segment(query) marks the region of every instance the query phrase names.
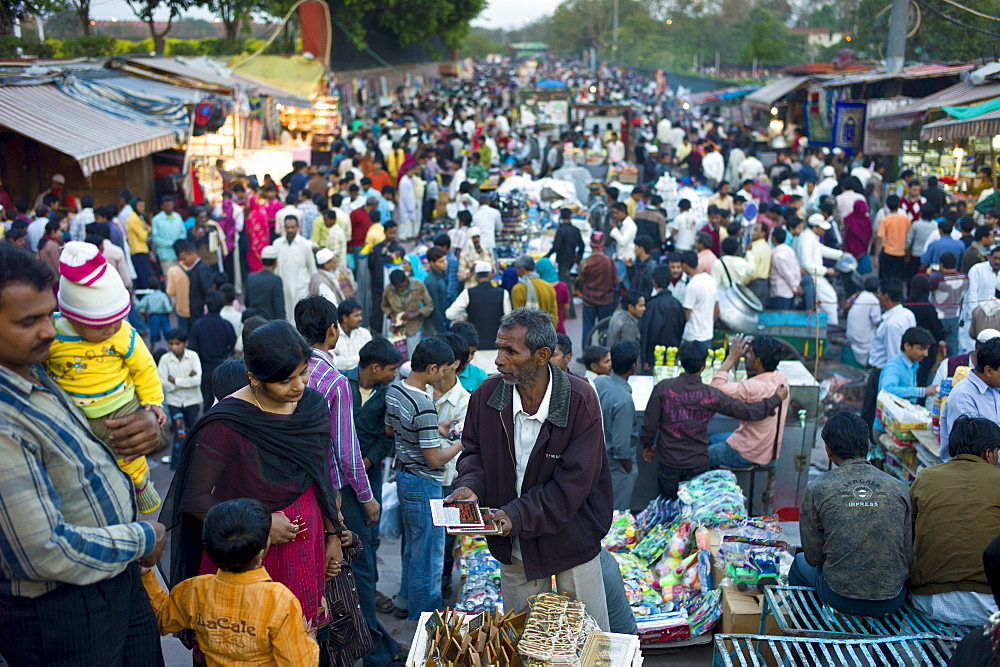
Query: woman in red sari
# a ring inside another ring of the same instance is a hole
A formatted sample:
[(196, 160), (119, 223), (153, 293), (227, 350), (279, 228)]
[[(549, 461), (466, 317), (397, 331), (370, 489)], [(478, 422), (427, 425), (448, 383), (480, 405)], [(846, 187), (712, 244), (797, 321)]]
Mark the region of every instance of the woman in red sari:
[(247, 259), (250, 272), (256, 272), (262, 270), (261, 251), (271, 243), (270, 232), (271, 224), (269, 224), (267, 212), (264, 206), (256, 197), (251, 195), (247, 198), (248, 214), (245, 220), (245, 230), (248, 236), (248, 255)]
[(286, 585), (299, 599), (306, 621), (317, 629), (317, 639), (322, 645), (329, 620), (324, 594), (329, 563), (342, 561), (339, 514), (329, 469), (330, 412), (321, 394), (307, 387), (311, 349), (288, 321), (269, 322), (249, 336), (244, 351), (250, 384), (217, 403), (190, 431), (162, 515), (168, 523), (172, 534), (170, 573), (170, 586), (193, 576), (215, 572), (215, 567), (203, 552), (200, 536), (202, 522), (208, 509), (221, 502), (244, 497), (259, 499), (272, 512), (271, 547), (262, 563), (273, 580)]

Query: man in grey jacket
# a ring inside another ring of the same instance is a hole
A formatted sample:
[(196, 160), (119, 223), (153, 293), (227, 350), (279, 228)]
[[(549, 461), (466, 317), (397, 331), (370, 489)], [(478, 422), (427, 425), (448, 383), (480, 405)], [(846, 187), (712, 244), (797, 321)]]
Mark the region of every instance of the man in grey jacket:
[(905, 583), (913, 556), (911, 506), (908, 486), (902, 481), (872, 466), (865, 458), (869, 448), (867, 426), (859, 415), (844, 410), (831, 416), (821, 432), (828, 454), (836, 468), (822, 475), (807, 487), (801, 509), (800, 530), (804, 552), (797, 555), (789, 573), (789, 585), (813, 587), (825, 602), (845, 615), (886, 616), (898, 610), (906, 598)]
[(638, 439), (635, 407), (628, 378), (636, 373), (639, 348), (637, 343), (630, 341), (620, 341), (611, 348), (612, 374), (595, 377), (594, 383), (601, 406), (605, 443), (611, 468), (611, 476), (614, 494), (614, 509), (619, 510), (630, 510), (632, 493), (637, 476), (636, 458)]

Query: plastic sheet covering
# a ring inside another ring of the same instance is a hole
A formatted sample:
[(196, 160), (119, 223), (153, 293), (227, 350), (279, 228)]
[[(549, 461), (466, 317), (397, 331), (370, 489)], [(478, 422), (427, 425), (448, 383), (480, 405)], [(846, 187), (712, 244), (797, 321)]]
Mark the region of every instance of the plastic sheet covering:
[(177, 143), (183, 142), (186, 138), (190, 122), (189, 114), (183, 104), (161, 98), (144, 95), (138, 92), (126, 92), (117, 87), (107, 85), (99, 80), (82, 79), (72, 76), (65, 76), (55, 79), (56, 86), (68, 96), (103, 112), (120, 118), (156, 127), (173, 130)]

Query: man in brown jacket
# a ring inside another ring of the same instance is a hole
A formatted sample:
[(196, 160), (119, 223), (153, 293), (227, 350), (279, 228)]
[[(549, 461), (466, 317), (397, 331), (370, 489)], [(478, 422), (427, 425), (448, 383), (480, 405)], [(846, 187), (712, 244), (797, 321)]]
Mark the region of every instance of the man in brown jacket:
[(382, 312), (388, 317), (391, 330), (401, 330), (405, 334), (408, 352), (411, 357), (420, 340), (425, 319), (431, 315), (434, 309), (434, 303), (424, 283), (418, 280), (409, 278), (402, 270), (397, 269), (390, 272), (389, 279), (391, 287), (382, 294), (381, 305)]
[(497, 337), (497, 375), (485, 380), (469, 401), (462, 441), (464, 446), (451, 499), (477, 499), (483, 507), (500, 508), (491, 516), (501, 527), (503, 535), (486, 537), (492, 554), (501, 562), (501, 578), (506, 609), (526, 612), (528, 596), (551, 590), (551, 577), (555, 575), (559, 590), (575, 594), (604, 631), (609, 627), (607, 604), (600, 566), (600, 542), (610, 527), (613, 508), (613, 493), (600, 409), (596, 394), (586, 381), (566, 374), (549, 360), (558, 341), (547, 312), (527, 307), (514, 310), (501, 320)]
[(953, 458), (942, 464), (921, 469), (910, 488), (914, 526), (913, 539), (914, 556), (910, 571), (912, 589), (911, 598), (915, 607), (935, 620), (964, 625), (980, 626), (997, 608), (983, 565), (983, 550), (1000, 532), (1000, 469), (996, 468), (1000, 446), (1000, 426), (986, 418), (962, 416), (954, 422), (949, 441), (949, 451)]

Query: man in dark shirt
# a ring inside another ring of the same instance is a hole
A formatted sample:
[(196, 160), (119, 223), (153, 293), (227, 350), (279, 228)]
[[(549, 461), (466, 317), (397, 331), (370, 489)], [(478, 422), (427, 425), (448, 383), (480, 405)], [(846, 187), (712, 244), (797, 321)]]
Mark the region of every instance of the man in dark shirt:
[(383, 328), (383, 321), (384, 315), (380, 307), (385, 285), (384, 266), (393, 264), (395, 259), (403, 258), (405, 251), (397, 239), (398, 224), (390, 219), (383, 224), (385, 240), (375, 245), (370, 251), (368, 258), (369, 272), (371, 280), (372, 298), (373, 307), (369, 315), (369, 329), (374, 332), (381, 332)]
[[(582, 259), (585, 247), (580, 231), (572, 222), (572, 210), (563, 207), (560, 211), (560, 223), (556, 231), (552, 247), (546, 257), (556, 256), (556, 265), (558, 269), (559, 280), (565, 283), (572, 293), (574, 288), (571, 273), (571, 268)], [(575, 311), (571, 298), (570, 305), (570, 316), (575, 318)]]
[(797, 555), (789, 573), (789, 585), (813, 587), (825, 603), (846, 615), (886, 616), (897, 611), (906, 598), (905, 584), (913, 557), (911, 501), (908, 484), (870, 465), (866, 457), (869, 449), (867, 424), (858, 414), (842, 410), (831, 416), (822, 431), (827, 453), (837, 467), (821, 475), (806, 488), (800, 515), (800, 533), (804, 552)]
[(932, 205), (936, 211), (943, 211), (946, 200), (945, 192), (938, 186), (938, 180), (936, 176), (930, 176), (927, 181), (927, 186), (920, 192), (926, 200), (928, 205)]
[(204, 411), (209, 410), (215, 401), (212, 378), (215, 369), (233, 355), (236, 338), (236, 334), (232, 324), (221, 317), (219, 313), (226, 303), (223, 294), (213, 290), (206, 295), (206, 302), (208, 313), (192, 323), (189, 335), (189, 348), (198, 354), (202, 369), (202, 389)]
[(700, 343), (686, 342), (680, 346), (677, 357), (684, 371), (679, 377), (662, 381), (655, 386), (645, 410), (643, 424), (639, 440), (644, 449), (644, 459), (648, 462), (658, 461), (658, 480), (660, 493), (670, 500), (677, 497), (678, 485), (708, 470), (709, 457), (708, 452), (707, 423), (716, 412), (745, 421), (758, 421), (771, 415), (788, 394), (788, 387), (781, 385), (775, 395), (762, 401), (747, 404), (729, 397), (719, 390), (702, 382), (700, 375), (705, 365), (705, 349)]
[[(394, 444), (393, 437), (386, 434), (384, 425), (386, 408), (385, 397), (387, 386), (396, 379), (399, 366), (403, 361), (401, 353), (383, 337), (367, 343), (361, 348), (359, 366), (342, 373), (349, 381), (352, 395), (353, 415), (361, 454), (375, 500), (382, 503), (382, 462), (391, 452)], [(392, 611), (392, 603), (388, 597), (374, 590), (377, 579), (377, 550), (380, 544), (379, 533), (379, 519), (369, 525), (369, 520), (359, 505), (354, 516), (345, 516), (345, 520), (359, 536), (364, 548), (352, 565), (363, 613), (375, 646), (364, 658), (364, 665), (369, 666), (390, 664), (401, 650), (376, 616), (376, 609), (387, 613)], [(370, 599), (375, 601), (374, 606), (369, 606)], [(361, 587), (370, 587), (366, 592)]]
[(637, 227), (637, 238), (643, 236), (649, 237), (653, 242), (653, 246), (650, 252), (654, 260), (658, 261), (661, 254), (666, 226), (666, 217), (661, 207), (663, 201), (661, 195), (652, 195), (650, 199), (650, 205), (637, 213), (634, 217)]
[(277, 262), (277, 251), (272, 245), (263, 249), (261, 253), (261, 259), (263, 270), (250, 274), (247, 279), (247, 286), (245, 292), (245, 304), (248, 309), (254, 309), (262, 316), (270, 320), (285, 318), (285, 310), (284, 295), (282, 279), (274, 273)]
[(684, 308), (668, 289), (672, 281), (672, 274), (668, 265), (658, 265), (652, 272), (652, 278), (655, 294), (646, 301), (646, 309), (640, 322), (640, 335), (641, 349), (640, 358), (641, 368), (646, 371), (651, 370), (655, 360), (655, 346), (660, 345), (667, 347), (676, 347), (681, 344), (685, 323)]
[(635, 253), (636, 257), (631, 266), (631, 289), (638, 292), (648, 301), (652, 294), (653, 288), (652, 275), (653, 271), (658, 265), (652, 254), (656, 249), (655, 242), (648, 236), (640, 235), (635, 238)]
[(447, 299), (447, 280), (446, 276), (447, 264), (447, 253), (439, 247), (431, 247), (426, 253), (429, 269), (428, 274), (424, 282), (434, 304), (434, 310), (429, 319), (436, 333), (446, 333), (446, 318), (445, 314)]
[[(178, 241), (173, 245), (180, 264), (189, 278), (189, 306), (190, 310), (189, 327), (193, 327), (195, 321), (204, 315), (207, 293), (212, 290), (213, 277), (214, 273), (211, 268), (200, 258), (195, 247), (187, 241)], [(211, 384), (209, 380), (209, 389)]]

